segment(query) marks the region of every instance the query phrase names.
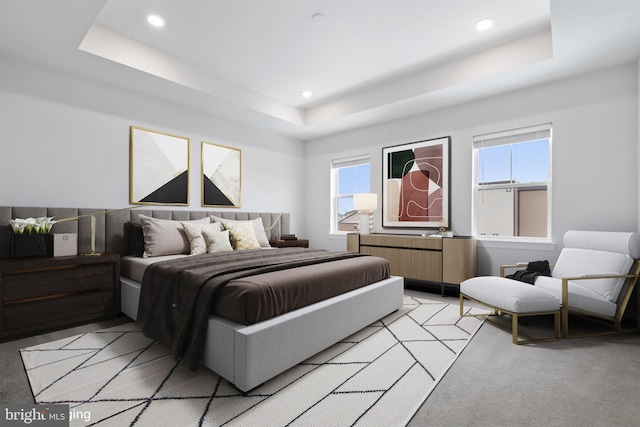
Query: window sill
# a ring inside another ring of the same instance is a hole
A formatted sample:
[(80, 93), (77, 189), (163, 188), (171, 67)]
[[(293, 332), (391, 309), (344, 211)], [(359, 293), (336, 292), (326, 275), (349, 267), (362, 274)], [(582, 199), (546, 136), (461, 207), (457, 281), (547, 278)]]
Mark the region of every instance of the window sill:
[(515, 239), (505, 238), (495, 238), (483, 236), (475, 236), (479, 246), (486, 248), (500, 248), (532, 250), (540, 250), (551, 251), (556, 249), (556, 242), (545, 239), (533, 239), (519, 238)]

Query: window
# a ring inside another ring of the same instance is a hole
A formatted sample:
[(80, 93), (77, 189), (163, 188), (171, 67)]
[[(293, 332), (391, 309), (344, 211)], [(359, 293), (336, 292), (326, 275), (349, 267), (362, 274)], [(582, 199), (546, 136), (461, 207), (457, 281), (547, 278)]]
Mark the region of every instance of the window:
[(369, 155), (347, 158), (332, 160), (332, 182), (331, 225), (332, 233), (343, 233), (355, 231), (356, 227), (359, 222), (358, 212), (353, 209), (353, 195), (357, 193), (370, 193), (370, 170)]
[(474, 177), (474, 206), (475, 236), (533, 238), (551, 238), (551, 124), (539, 125), (476, 136), (473, 141), (475, 170)]

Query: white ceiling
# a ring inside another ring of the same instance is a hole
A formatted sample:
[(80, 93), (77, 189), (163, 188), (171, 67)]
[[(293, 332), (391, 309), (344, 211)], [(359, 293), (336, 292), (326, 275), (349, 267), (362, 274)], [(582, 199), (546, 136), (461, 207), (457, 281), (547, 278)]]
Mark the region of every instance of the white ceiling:
[[(631, 0), (365, 0), (115, 0), (0, 0), (0, 54), (17, 58), (168, 100), (181, 106), (301, 139), (307, 140), (379, 122), (429, 111), (488, 96), (639, 59), (640, 55), (640, 0)], [(482, 33), (475, 31), (475, 23), (486, 16), (494, 19), (494, 27)], [(167, 24), (161, 29), (149, 26), (145, 18), (152, 13), (163, 16)], [(325, 16), (324, 22), (318, 23), (312, 17), (319, 12)], [(302, 98), (302, 90), (313, 90), (312, 98)]]

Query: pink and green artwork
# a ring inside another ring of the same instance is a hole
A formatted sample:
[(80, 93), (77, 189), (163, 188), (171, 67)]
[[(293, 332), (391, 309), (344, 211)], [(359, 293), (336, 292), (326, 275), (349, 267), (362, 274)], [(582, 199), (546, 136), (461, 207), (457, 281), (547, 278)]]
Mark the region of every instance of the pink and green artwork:
[(450, 137), (439, 138), (383, 148), (383, 227), (407, 227), (430, 228), (449, 223), (449, 159)]

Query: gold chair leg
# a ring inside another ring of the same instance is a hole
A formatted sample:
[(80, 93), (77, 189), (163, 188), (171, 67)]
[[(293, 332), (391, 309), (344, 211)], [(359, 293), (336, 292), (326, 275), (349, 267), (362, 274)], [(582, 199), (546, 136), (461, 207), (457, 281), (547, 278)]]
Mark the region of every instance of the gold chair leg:
[[(560, 311), (553, 312), (529, 313), (523, 314), (523, 316), (548, 315), (554, 314), (554, 338), (534, 338), (524, 333), (520, 333), (518, 325), (520, 316), (516, 313), (497, 308), (488, 304), (460, 293), (460, 316), (465, 317), (469, 316), (476, 317), (483, 317), (486, 321), (491, 323), (500, 328), (508, 331), (509, 327), (501, 322), (491, 319), (491, 317), (503, 314), (509, 314), (512, 318), (512, 323), (511, 327), (512, 337), (512, 342), (517, 345), (524, 344), (539, 343), (560, 340)], [(479, 303), (493, 311), (488, 313), (466, 314), (464, 312), (463, 302), (465, 297), (470, 300)], [(518, 340), (522, 336), (524, 340)]]

